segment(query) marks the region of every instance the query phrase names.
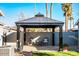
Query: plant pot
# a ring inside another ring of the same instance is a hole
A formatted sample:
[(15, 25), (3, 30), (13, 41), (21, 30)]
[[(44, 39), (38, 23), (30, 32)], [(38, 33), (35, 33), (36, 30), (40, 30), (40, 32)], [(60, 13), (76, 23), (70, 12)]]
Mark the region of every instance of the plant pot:
[(66, 52), (68, 51), (68, 47), (64, 47), (63, 51)]

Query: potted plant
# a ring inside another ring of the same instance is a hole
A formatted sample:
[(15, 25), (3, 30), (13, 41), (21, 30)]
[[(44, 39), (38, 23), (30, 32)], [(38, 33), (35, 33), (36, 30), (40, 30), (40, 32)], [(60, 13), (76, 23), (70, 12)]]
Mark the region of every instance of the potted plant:
[(68, 44), (64, 44), (63, 49), (64, 52), (67, 52), (69, 49), (69, 45)]

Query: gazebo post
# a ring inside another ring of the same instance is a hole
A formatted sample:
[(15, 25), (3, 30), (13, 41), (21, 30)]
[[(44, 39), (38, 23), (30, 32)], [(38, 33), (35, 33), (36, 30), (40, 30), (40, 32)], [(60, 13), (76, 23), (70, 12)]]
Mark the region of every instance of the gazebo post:
[(17, 50), (20, 51), (20, 25), (17, 25)]
[(26, 28), (24, 28), (24, 46), (26, 43)]
[(52, 46), (54, 46), (54, 28), (52, 28)]
[(59, 26), (59, 31), (60, 29), (59, 36), (59, 50), (57, 51), (63, 51), (63, 39), (62, 35), (63, 37), (62, 32), (62, 26)]

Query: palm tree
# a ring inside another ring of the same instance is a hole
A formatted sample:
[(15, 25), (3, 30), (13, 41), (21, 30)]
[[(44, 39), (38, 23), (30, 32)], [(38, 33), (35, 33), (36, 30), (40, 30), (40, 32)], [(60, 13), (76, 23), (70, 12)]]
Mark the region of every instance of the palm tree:
[[(69, 16), (70, 24), (70, 29), (73, 27), (71, 25), (75, 24), (74, 23), (72, 12), (72, 4), (70, 4), (69, 8), (69, 12), (70, 16), (69, 14), (70, 18)], [(72, 24), (72, 22), (73, 22), (73, 23)]]
[(69, 6), (68, 15), (70, 22), (70, 29), (73, 27), (71, 25), (75, 24), (71, 22), (73, 21), (72, 9), (72, 4), (70, 2)]
[(72, 12), (71, 3), (65, 3), (63, 4), (62, 5), (62, 10), (64, 11), (65, 21), (65, 30), (67, 33), (68, 29), (68, 21), (71, 16), (72, 16)]

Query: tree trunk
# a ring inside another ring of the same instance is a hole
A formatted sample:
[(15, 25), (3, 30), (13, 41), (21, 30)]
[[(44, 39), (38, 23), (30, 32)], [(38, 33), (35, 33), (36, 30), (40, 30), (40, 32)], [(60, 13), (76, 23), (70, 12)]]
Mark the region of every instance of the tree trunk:
[(36, 2), (34, 5), (34, 13), (36, 16)]
[(52, 20), (52, 4), (51, 2), (50, 9), (50, 17)]
[(72, 20), (70, 20), (70, 31), (72, 28), (71, 29), (72, 25), (71, 27), (72, 24)]
[(46, 17), (48, 17), (48, 3), (46, 3)]
[(73, 23), (71, 24), (73, 24), (72, 28), (74, 31), (74, 18), (72, 21)]
[(66, 12), (65, 19), (65, 32), (68, 32), (68, 17)]

